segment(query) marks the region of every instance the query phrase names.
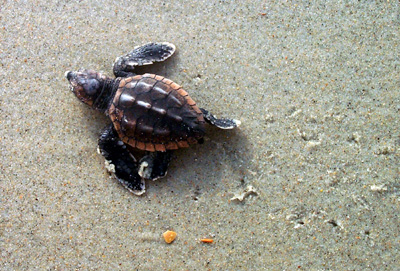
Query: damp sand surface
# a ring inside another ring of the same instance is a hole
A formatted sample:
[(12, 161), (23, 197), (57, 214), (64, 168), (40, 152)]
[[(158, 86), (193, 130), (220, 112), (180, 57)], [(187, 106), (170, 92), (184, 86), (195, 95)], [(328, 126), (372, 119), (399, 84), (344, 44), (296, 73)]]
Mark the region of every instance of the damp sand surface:
[[(400, 187), (399, 180), (400, 136), (400, 72), (399, 1), (387, 1), (380, 3), (318, 1), (314, 4), (261, 1), (150, 1), (115, 1), (111, 3), (91, 1), (28, 1), (23, 4), (9, 0), (1, 5), (0, 53), (0, 266), (2, 270), (205, 270), (396, 270), (400, 261)], [(95, 150), (100, 130), (109, 123), (106, 116), (81, 104), (70, 91), (63, 73), (85, 67), (112, 74), (111, 65), (116, 57), (150, 41), (166, 41), (176, 44), (177, 51), (173, 58), (163, 63), (142, 68), (137, 72), (154, 72), (171, 79), (184, 87), (198, 104), (217, 115), (239, 119), (243, 123), (238, 131), (225, 131), (209, 128), (204, 144), (175, 152), (167, 177), (147, 183), (147, 193), (140, 197), (133, 196), (108, 174), (103, 159)], [(168, 245), (161, 235), (168, 230), (177, 232), (176, 239)]]

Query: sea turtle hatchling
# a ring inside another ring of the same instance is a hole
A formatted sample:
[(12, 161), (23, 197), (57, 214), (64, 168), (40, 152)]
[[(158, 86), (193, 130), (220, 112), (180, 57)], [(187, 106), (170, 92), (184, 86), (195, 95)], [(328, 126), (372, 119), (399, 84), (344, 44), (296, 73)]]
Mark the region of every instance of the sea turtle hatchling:
[[(175, 45), (163, 41), (162, 43), (149, 43), (136, 48), (129, 53), (116, 59), (113, 68), (115, 79), (106, 76), (93, 70), (81, 69), (77, 72), (67, 71), (65, 75), (71, 85), (72, 92), (83, 102), (103, 112), (110, 117), (112, 123), (103, 130), (98, 142), (99, 152), (105, 157), (107, 167), (128, 190), (137, 195), (145, 193), (145, 179), (156, 179), (166, 175), (168, 165), (171, 159), (172, 150), (187, 147), (192, 144), (201, 143), (205, 134), (205, 122), (222, 129), (231, 129), (240, 125), (240, 121), (232, 119), (218, 119), (206, 110), (198, 107), (182, 87), (166, 78), (153, 74), (136, 75), (134, 71), (135, 67), (163, 61), (171, 56), (175, 50)], [(139, 161), (131, 153), (135, 148), (146, 152)]]

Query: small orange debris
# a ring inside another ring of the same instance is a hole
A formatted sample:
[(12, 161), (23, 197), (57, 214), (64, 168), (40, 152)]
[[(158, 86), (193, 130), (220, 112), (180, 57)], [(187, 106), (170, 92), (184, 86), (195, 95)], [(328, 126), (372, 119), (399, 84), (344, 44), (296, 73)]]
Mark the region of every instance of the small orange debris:
[(177, 235), (177, 233), (173, 231), (169, 231), (169, 230), (165, 232), (164, 231), (163, 235), (165, 242), (169, 244), (170, 243), (174, 241)]
[(202, 242), (205, 243), (213, 243), (213, 239), (205, 238), (199, 240)]

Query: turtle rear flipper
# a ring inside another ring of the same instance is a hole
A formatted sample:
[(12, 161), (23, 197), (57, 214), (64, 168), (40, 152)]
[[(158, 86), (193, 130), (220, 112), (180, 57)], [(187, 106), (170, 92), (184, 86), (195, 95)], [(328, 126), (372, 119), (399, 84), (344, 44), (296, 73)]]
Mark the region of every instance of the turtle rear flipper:
[(148, 43), (144, 45), (137, 47), (127, 54), (122, 56), (118, 57), (115, 61), (113, 68), (114, 75), (117, 77), (126, 77), (134, 75), (134, 68), (137, 66), (149, 65), (155, 62), (161, 62), (165, 60), (171, 56), (175, 51), (175, 45), (167, 42), (161, 42), (159, 43)]
[(202, 111), (205, 120), (209, 123), (221, 129), (232, 129), (240, 126), (241, 122), (239, 120), (223, 118), (219, 119), (217, 118), (208, 111), (202, 108), (199, 109)]
[(106, 160), (106, 166), (109, 171), (113, 173), (121, 184), (131, 192), (136, 195), (142, 195), (145, 191), (145, 184), (143, 179), (139, 175), (137, 171), (137, 163), (124, 144), (119, 138), (111, 123), (102, 133), (99, 139), (98, 145), (99, 147), (99, 152), (103, 155)]

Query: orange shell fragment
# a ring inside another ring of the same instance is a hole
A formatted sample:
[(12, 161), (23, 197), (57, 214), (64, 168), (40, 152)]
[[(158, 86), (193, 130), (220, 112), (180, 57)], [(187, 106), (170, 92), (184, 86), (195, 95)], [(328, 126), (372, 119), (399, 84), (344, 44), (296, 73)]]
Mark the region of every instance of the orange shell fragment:
[(202, 242), (205, 243), (213, 243), (213, 239), (208, 238), (204, 238), (199, 240)]
[(173, 231), (167, 230), (169, 231), (164, 232), (163, 235), (165, 242), (169, 244), (173, 242), (175, 239), (177, 235), (177, 233)]

